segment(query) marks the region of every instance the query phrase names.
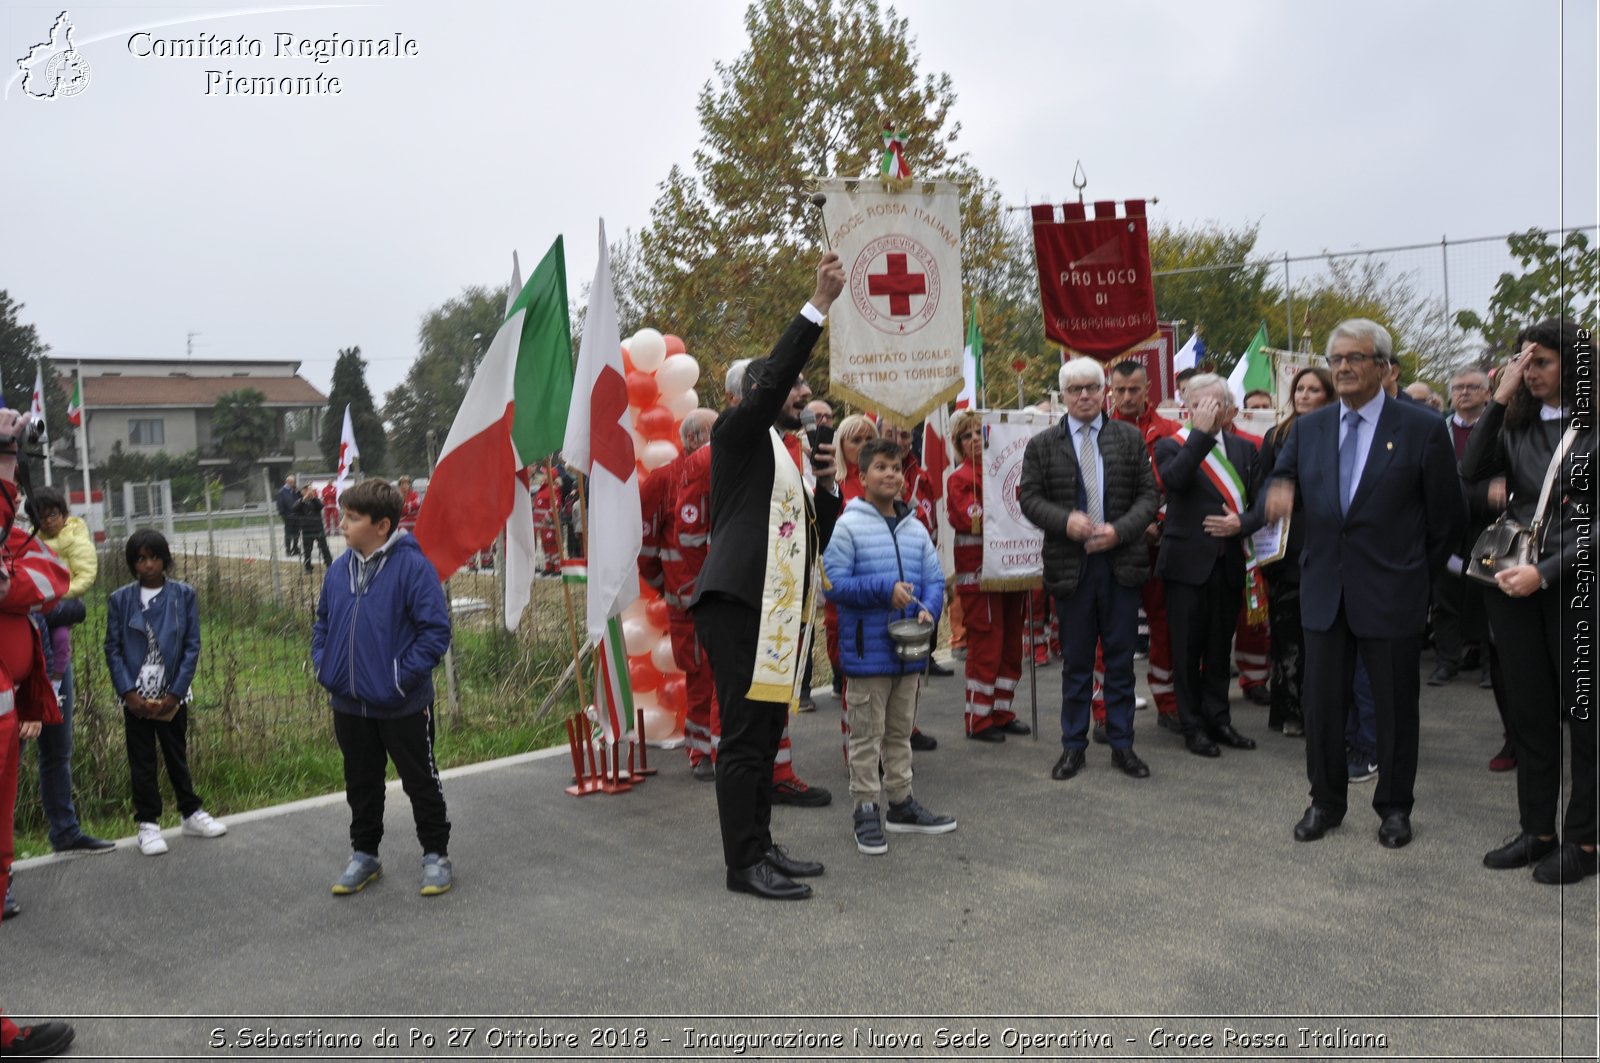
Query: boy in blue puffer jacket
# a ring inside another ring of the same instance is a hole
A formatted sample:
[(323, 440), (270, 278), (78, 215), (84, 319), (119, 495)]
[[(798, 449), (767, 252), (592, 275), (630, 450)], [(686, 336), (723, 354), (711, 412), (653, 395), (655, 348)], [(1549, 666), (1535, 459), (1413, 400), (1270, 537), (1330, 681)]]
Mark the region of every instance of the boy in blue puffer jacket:
[[(822, 562), (830, 585), (826, 597), (838, 606), (841, 667), (846, 679), (844, 700), (848, 730), (848, 755), (855, 836), (859, 852), (876, 856), (888, 852), (884, 831), (938, 834), (956, 830), (956, 820), (927, 811), (912, 795), (911, 734), (915, 721), (917, 687), (927, 662), (905, 663), (898, 658), (888, 632), (890, 621), (911, 616), (935, 624), (942, 605), (944, 579), (935, 549), (925, 528), (900, 498), (903, 486), (902, 460), (896, 442), (884, 439), (864, 443), (857, 458), (866, 496), (850, 501), (837, 522)], [(883, 768), (881, 785), (890, 800), (886, 825), (879, 812), (879, 763)]]
[(382, 835), (387, 760), (392, 759), (411, 803), (418, 836), (424, 852), (421, 893), (428, 897), (449, 891), (453, 872), (448, 856), (450, 824), (434, 759), (433, 672), (450, 643), (451, 631), (447, 605), (436, 573), (411, 534), (397, 530), (404, 500), (386, 481), (373, 479), (357, 484), (343, 493), (341, 528), (349, 548), (327, 569), (313, 630), (312, 657), (319, 682), (329, 691), (336, 739), (343, 754), (347, 799), (352, 811), (352, 857), (331, 891), (339, 896), (357, 893), (381, 875), (378, 853)]

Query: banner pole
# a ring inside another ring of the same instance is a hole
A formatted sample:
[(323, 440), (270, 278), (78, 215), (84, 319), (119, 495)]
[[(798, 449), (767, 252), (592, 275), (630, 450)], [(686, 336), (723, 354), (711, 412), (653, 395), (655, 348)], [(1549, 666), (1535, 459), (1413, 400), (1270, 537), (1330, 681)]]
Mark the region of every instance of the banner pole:
[(1038, 719), (1037, 678), (1036, 658), (1032, 644), (1034, 625), (1032, 591), (1027, 591), (1027, 600), (1028, 621), (1027, 628), (1029, 635), (1025, 653), (1029, 668), (1031, 713), (1031, 720), (1034, 742), (1038, 741), (1039, 724)]
[[(576, 620), (570, 584), (565, 580), (566, 542), (560, 526), (559, 509), (556, 498), (559, 482), (553, 464), (546, 462), (547, 487), (550, 494), (553, 518), (556, 524), (556, 536), (558, 543), (558, 557), (561, 563), (563, 595), (568, 622), (570, 640), (574, 657), (574, 680), (578, 693), (580, 714), (587, 708), (588, 700), (584, 687), (581, 654), (577, 634)], [(597, 648), (597, 652), (604, 652), (603, 645)]]

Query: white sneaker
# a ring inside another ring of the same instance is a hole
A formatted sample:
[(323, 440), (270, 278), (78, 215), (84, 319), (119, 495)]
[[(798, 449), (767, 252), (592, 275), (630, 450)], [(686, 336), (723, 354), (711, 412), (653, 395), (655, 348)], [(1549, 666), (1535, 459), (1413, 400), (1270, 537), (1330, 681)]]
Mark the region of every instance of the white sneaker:
[(216, 820), (202, 809), (197, 811), (191, 815), (183, 818), (182, 823), (182, 831), (183, 835), (210, 838), (219, 837), (227, 832), (227, 826), (222, 822)]
[(168, 852), (168, 845), (163, 837), (159, 825), (155, 823), (141, 822), (138, 826), (138, 834), (137, 839), (140, 852), (147, 856), (157, 856)]

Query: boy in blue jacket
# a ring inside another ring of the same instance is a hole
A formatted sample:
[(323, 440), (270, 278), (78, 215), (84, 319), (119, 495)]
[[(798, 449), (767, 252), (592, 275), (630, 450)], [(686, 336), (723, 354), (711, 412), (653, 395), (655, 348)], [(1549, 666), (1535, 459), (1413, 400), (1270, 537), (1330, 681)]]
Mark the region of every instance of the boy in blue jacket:
[(889, 850), (878, 803), (880, 781), (889, 800), (887, 831), (941, 835), (956, 829), (956, 820), (927, 811), (912, 795), (911, 735), (915, 721), (917, 687), (927, 662), (905, 663), (898, 659), (887, 629), (892, 620), (913, 616), (934, 624), (942, 606), (944, 579), (935, 549), (927, 531), (901, 499), (903, 475), (901, 454), (894, 440), (879, 439), (864, 443), (857, 458), (866, 496), (849, 502), (836, 524), (822, 563), (830, 586), (826, 596), (839, 607), (840, 663), (846, 679), (844, 699), (848, 732), (848, 755), (855, 838), (859, 852), (877, 856)]
[(312, 657), (319, 681), (330, 693), (335, 735), (343, 755), (347, 797), (352, 813), (352, 857), (331, 891), (341, 896), (359, 892), (382, 874), (378, 854), (382, 837), (387, 759), (393, 761), (410, 803), (423, 853), (422, 895), (446, 893), (452, 887), (452, 868), (448, 856), (450, 824), (433, 753), (434, 726), (432, 673), (450, 643), (451, 631), (446, 602), (435, 571), (412, 536), (398, 528), (403, 502), (398, 490), (383, 480), (371, 479), (351, 487), (341, 496), (341, 528), (349, 548), (327, 569), (312, 636)]

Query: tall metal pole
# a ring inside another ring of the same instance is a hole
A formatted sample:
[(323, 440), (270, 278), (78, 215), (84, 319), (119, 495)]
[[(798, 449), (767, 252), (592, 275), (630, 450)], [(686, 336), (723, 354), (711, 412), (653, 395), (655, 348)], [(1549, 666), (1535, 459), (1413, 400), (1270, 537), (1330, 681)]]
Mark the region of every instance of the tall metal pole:
[(264, 466), (260, 469), (264, 490), (264, 496), (267, 501), (267, 537), (269, 556), (269, 566), (272, 578), (274, 600), (275, 604), (282, 605), (282, 576), (277, 562), (276, 541), (276, 529), (271, 519), (273, 497), (271, 475), (268, 469)]
[(1290, 277), (1289, 259), (1286, 251), (1283, 259), (1284, 269), (1284, 283), (1286, 307), (1286, 336), (1290, 337), (1294, 336), (1293, 317), (1293, 301)]
[[(447, 685), (448, 707), (452, 730), (460, 725), (460, 704), (452, 641), (452, 645), (447, 646), (444, 657)], [(436, 471), (436, 436), (434, 431), (430, 430), (425, 435), (430, 481)], [(442, 586), (447, 605), (447, 615), (451, 615), (453, 624), (453, 610), (448, 581), (443, 581)]]
[[(76, 366), (76, 390), (79, 397), (79, 422), (77, 439), (80, 456), (84, 486), (84, 504), (86, 516), (92, 513), (92, 495), (90, 473), (88, 414), (84, 398), (81, 363)], [(92, 529), (94, 522), (88, 521)], [(106, 524), (102, 518), (102, 528)]]
[(1442, 234), (1440, 243), (1441, 253), (1443, 298), (1444, 336), (1447, 340), (1451, 330), (1450, 300), (1448, 274), (1448, 244), (1447, 237)]

